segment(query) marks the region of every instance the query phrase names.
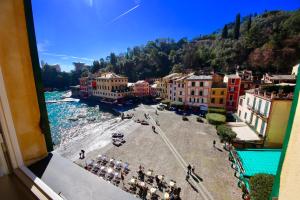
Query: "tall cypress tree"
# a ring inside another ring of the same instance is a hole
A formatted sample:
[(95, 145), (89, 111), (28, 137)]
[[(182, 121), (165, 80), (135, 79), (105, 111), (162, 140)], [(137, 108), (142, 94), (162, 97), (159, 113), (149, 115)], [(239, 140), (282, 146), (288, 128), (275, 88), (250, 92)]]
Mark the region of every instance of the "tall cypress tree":
[(252, 23), (252, 15), (250, 15), (248, 20), (247, 27), (247, 31), (249, 31), (251, 27)]
[(225, 25), (222, 32), (222, 37), (223, 39), (228, 38), (228, 30), (227, 25)]
[(240, 35), (240, 14), (238, 13), (236, 17), (236, 19), (234, 29), (234, 39), (238, 39)]

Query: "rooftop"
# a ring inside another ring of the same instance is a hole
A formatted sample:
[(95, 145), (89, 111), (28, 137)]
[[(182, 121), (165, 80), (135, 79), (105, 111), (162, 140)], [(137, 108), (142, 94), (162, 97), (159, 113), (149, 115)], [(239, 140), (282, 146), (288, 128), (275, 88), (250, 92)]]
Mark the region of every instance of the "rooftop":
[(295, 86), (293, 85), (269, 85), (271, 86), (266, 85), (265, 86), (261, 86), (261, 88), (247, 90), (246, 93), (251, 93), (260, 97), (272, 99), (293, 99), (293, 93)]
[(208, 75), (192, 75), (188, 77), (187, 80), (212, 80), (212, 76)]
[(114, 73), (110, 72), (106, 73), (103, 73), (99, 76), (96, 78), (108, 78), (106, 79), (115, 78), (126, 78), (126, 77), (118, 75)]
[(168, 75), (164, 77), (162, 78), (164, 79), (170, 79), (175, 77), (179, 77), (183, 74), (179, 73), (173, 73)]
[(294, 75), (271, 75), (267, 74), (268, 78), (272, 80), (295, 80), (296, 78), (296, 76)]
[(231, 123), (227, 123), (231, 128), (237, 135), (236, 139), (242, 141), (259, 141), (261, 140), (257, 134), (256, 135), (255, 131), (250, 128), (246, 123), (242, 122), (229, 122)]
[(144, 80), (140, 80), (135, 83), (136, 84), (147, 84), (148, 82)]
[(225, 77), (232, 78), (240, 78), (240, 76), (236, 74), (227, 74), (229, 75), (225, 75)]

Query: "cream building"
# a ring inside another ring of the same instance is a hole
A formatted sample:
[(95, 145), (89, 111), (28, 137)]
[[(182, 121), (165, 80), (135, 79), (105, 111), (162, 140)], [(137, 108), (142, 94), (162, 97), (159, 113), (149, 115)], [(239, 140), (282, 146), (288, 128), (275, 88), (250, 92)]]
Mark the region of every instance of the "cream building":
[(126, 96), (130, 95), (130, 91), (128, 87), (127, 86), (128, 82), (128, 78), (126, 77), (121, 76), (117, 75), (114, 73), (108, 72), (110, 73), (104, 73), (99, 76), (95, 78), (93, 85), (93, 96), (103, 98), (101, 99), (114, 100), (120, 99)]
[(212, 76), (202, 75), (196, 76), (198, 75), (192, 75), (187, 78), (186, 79), (186, 87), (185, 104), (189, 106), (203, 108), (204, 110), (208, 108), (209, 103), (210, 99), (210, 92), (212, 84)]
[(265, 139), (264, 146), (273, 147), (281, 147), (283, 140), (285, 131), (293, 96), (293, 94), (279, 94), (274, 92), (270, 93), (256, 89), (246, 91), (246, 95), (240, 97), (239, 100), (238, 109), (237, 113), (240, 119), (245, 122), (256, 131), (259, 136)]

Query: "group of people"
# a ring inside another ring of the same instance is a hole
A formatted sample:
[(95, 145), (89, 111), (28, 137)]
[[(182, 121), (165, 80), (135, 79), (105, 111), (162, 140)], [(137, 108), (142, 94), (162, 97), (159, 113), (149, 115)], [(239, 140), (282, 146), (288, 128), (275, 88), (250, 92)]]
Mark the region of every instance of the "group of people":
[(194, 165), (190, 165), (190, 163), (187, 167), (187, 171), (186, 180), (189, 180), (190, 176), (190, 175), (195, 174), (195, 169)]

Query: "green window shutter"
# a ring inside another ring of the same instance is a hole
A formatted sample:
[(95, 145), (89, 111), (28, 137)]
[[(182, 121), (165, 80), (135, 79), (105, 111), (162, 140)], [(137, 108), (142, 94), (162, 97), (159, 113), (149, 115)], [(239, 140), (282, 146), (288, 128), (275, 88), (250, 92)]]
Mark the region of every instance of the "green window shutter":
[(255, 130), (257, 130), (258, 122), (258, 116), (256, 116), (255, 126)]
[(264, 112), (264, 115), (267, 116), (268, 109), (269, 105), (269, 103), (270, 102), (266, 101)]
[(253, 106), (253, 110), (255, 107), (256, 101), (256, 97), (254, 97)]
[(265, 126), (265, 122), (263, 120), (260, 130), (260, 134), (264, 135), (263, 134)]
[(262, 101), (263, 100), (259, 99), (258, 111), (260, 112)]

